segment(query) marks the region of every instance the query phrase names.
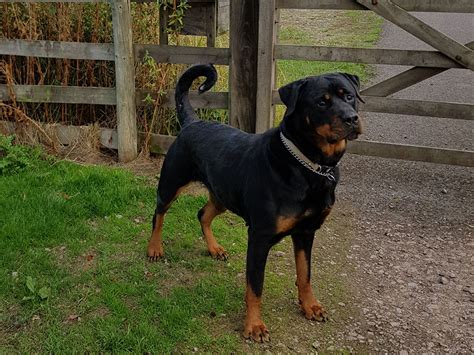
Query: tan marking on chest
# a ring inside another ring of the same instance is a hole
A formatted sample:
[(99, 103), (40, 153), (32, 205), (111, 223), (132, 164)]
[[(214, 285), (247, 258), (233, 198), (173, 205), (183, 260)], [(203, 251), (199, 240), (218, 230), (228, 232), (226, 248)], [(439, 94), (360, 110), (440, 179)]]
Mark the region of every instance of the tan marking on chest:
[(332, 144), (327, 143), (321, 146), (320, 147), (324, 154), (328, 156), (333, 156), (342, 152), (346, 149), (346, 140), (344, 139)]

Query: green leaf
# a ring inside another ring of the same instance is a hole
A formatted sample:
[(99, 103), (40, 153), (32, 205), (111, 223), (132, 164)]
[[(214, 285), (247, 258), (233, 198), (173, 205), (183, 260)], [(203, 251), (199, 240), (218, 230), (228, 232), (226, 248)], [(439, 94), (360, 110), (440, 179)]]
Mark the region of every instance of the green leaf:
[(46, 287), (42, 287), (38, 292), (38, 294), (42, 300), (47, 299), (50, 295), (50, 288)]
[(28, 276), (26, 279), (26, 286), (31, 293), (35, 293), (35, 282), (31, 276)]
[(29, 297), (24, 297), (23, 296), (22, 301), (32, 300), (36, 297), (32, 296), (27, 296)]

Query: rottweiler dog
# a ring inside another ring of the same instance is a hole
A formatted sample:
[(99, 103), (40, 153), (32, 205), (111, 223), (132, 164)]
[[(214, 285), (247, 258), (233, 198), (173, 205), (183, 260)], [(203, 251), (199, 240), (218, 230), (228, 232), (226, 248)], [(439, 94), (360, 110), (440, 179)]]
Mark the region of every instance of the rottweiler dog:
[(249, 134), (224, 124), (199, 120), (189, 101), (188, 94), (192, 82), (199, 77), (206, 77), (205, 81), (199, 88), (200, 93), (208, 90), (216, 83), (217, 73), (212, 64), (202, 64), (189, 67), (178, 81), (175, 94), (176, 107), (181, 130), (176, 140), (171, 146), (164, 161), (157, 191), (157, 203), (152, 222), (152, 235), (147, 248), (148, 258), (153, 261), (163, 257), (162, 230), (165, 213), (182, 189), (192, 181), (201, 181), (209, 191), (209, 200), (197, 214), (210, 255), (217, 259), (227, 259), (227, 252), (217, 242), (211, 229), (212, 220), (227, 209), (242, 217), (248, 226), (248, 244), (246, 264), (246, 315), (243, 336), (261, 342), (269, 341), (269, 332), (261, 318), (261, 300), (266, 262), (270, 249), (284, 237), (290, 235), (293, 243), (296, 268), (296, 282), (301, 310), (307, 319), (322, 321), (326, 319), (325, 311), (315, 297), (310, 283), (311, 269), (311, 251), (316, 230), (320, 228), (335, 202), (335, 188), (339, 178), (338, 163), (346, 149), (347, 141), (355, 139), (361, 134), (361, 124), (357, 113), (359, 94), (359, 80), (357, 76), (344, 73), (335, 73), (309, 77), (288, 84), (279, 89), (279, 95), (287, 108), (281, 125), (262, 134)]

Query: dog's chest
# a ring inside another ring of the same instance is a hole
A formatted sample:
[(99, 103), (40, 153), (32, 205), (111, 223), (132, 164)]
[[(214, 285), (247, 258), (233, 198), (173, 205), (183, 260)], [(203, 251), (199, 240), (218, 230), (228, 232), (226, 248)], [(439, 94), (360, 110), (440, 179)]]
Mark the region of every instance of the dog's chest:
[(284, 216), (278, 216), (276, 223), (276, 230), (277, 234), (310, 230), (315, 230), (319, 228), (322, 224), (331, 211), (331, 207), (328, 206), (322, 209), (308, 208), (299, 213), (291, 214)]

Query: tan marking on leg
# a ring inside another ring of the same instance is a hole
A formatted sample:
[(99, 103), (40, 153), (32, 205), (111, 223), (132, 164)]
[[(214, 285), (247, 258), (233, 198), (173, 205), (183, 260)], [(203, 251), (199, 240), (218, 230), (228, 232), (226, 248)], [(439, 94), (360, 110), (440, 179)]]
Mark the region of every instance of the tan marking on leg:
[(164, 254), (162, 243), (162, 231), (164, 219), (164, 214), (157, 214), (155, 221), (155, 224), (153, 229), (151, 238), (148, 243), (147, 252), (148, 257), (150, 261), (155, 261), (162, 257)]
[(295, 216), (278, 216), (276, 222), (276, 234), (284, 233), (287, 232), (293, 228), (300, 219)]
[(322, 307), (314, 296), (308, 275), (308, 265), (306, 257), (304, 250), (297, 250), (295, 253), (295, 261), (296, 265), (297, 279), (296, 283), (298, 288), (298, 291), (300, 307), (304, 314), (307, 319), (312, 320), (323, 321), (328, 320)]
[(269, 333), (268, 329), (263, 322), (261, 318), (261, 297), (257, 297), (254, 293), (249, 283), (247, 285), (245, 297), (246, 307), (246, 316), (245, 320), (243, 336), (246, 338), (251, 338), (257, 342), (266, 342), (270, 340)]
[(221, 260), (227, 260), (228, 255), (223, 247), (218, 244), (215, 238), (211, 228), (211, 224), (214, 218), (225, 211), (225, 208), (219, 208), (214, 200), (211, 195), (210, 198), (206, 205), (204, 206), (204, 210), (200, 220), (202, 231), (206, 241), (208, 250), (212, 257)]

